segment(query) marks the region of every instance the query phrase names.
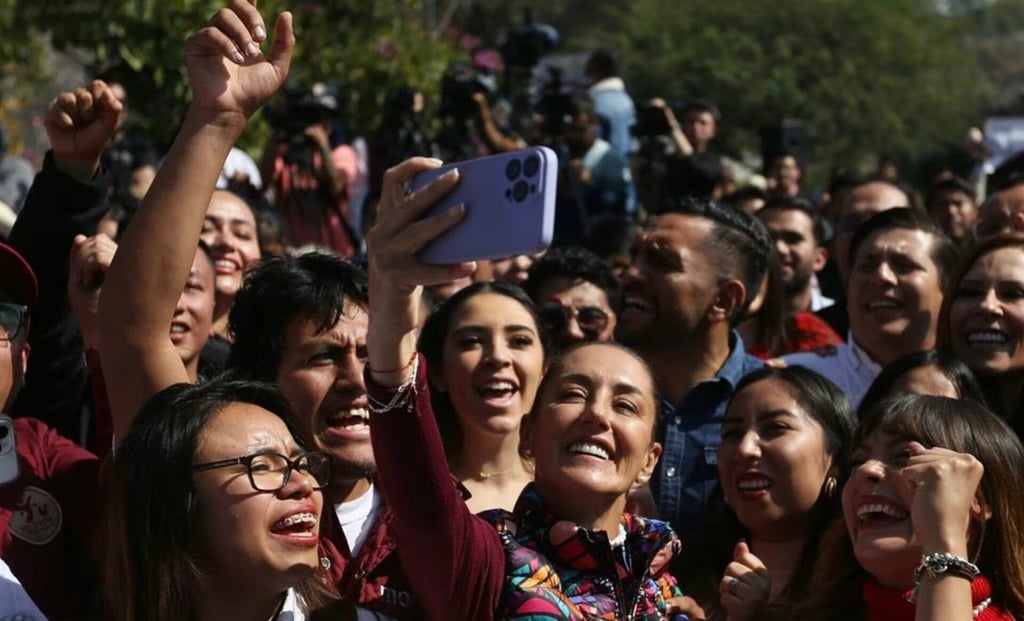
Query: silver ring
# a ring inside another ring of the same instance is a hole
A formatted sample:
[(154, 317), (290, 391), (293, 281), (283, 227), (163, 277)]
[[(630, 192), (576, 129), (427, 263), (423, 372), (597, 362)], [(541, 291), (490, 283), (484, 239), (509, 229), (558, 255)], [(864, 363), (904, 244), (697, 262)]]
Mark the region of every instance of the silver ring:
[(734, 578), (730, 578), (727, 588), (728, 592), (734, 595), (737, 595), (737, 592), (741, 583), (740, 579)]

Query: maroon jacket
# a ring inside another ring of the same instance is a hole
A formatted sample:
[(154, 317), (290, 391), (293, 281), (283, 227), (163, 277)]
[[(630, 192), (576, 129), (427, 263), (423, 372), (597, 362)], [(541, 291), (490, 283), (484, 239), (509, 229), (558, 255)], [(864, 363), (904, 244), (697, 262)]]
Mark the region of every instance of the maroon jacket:
[(329, 573), (343, 599), (356, 603), (360, 606), (402, 620), (417, 620), (426, 618), (417, 603), (396, 550), (398, 545), (394, 527), (394, 513), (387, 501), (383, 500), (371, 531), (357, 557), (353, 559), (345, 535), (332, 505), (326, 507), (321, 521), (321, 548), (331, 563)]

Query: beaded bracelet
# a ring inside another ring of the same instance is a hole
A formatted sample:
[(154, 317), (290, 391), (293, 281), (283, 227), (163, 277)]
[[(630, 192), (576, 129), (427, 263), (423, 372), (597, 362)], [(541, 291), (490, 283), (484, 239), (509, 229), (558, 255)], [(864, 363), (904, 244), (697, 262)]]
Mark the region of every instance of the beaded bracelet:
[(923, 577), (935, 577), (946, 574), (963, 578), (971, 581), (981, 573), (978, 567), (966, 559), (947, 553), (934, 553), (922, 556), (920, 564), (914, 574), (914, 587), (909, 600), (912, 604), (916, 599)]
[(415, 352), (410, 363), (412, 367), (409, 380), (397, 387), (391, 399), (386, 403), (379, 401), (368, 395), (368, 400), (369, 410), (371, 414), (378, 414), (405, 407), (407, 406), (409, 399), (415, 395), (415, 383), (418, 375), (419, 361), (419, 357)]

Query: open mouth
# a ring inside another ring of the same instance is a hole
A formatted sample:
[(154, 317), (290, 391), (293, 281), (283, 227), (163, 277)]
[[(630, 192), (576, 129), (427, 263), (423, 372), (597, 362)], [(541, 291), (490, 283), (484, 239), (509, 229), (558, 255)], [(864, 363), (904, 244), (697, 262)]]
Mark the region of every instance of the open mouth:
[(214, 264), (216, 273), (219, 275), (224, 274), (232, 274), (237, 272), (240, 270), (240, 266), (235, 260), (221, 258), (216, 260)]
[(329, 414), (324, 417), (324, 423), (329, 427), (337, 430), (348, 431), (369, 431), (369, 412), (365, 407), (342, 410), (337, 410)]
[(577, 442), (570, 445), (566, 450), (572, 454), (590, 456), (602, 460), (611, 460), (611, 451), (606, 447), (594, 442)]
[(169, 335), (173, 343), (178, 344), (183, 340), (186, 334), (190, 332), (190, 328), (184, 323), (176, 321), (173, 321), (170, 326)]
[(971, 331), (966, 334), (965, 340), (968, 345), (1005, 345), (1008, 341), (1008, 337), (1004, 332), (996, 330), (984, 330), (980, 331)]
[(736, 483), (737, 489), (741, 497), (748, 500), (759, 498), (765, 495), (769, 489), (773, 486), (773, 481), (768, 477), (759, 473), (749, 473), (739, 476)]
[(909, 513), (900, 507), (888, 502), (865, 502), (857, 507), (856, 515), (861, 526), (874, 527), (888, 527), (906, 522), (909, 518)]
[(307, 511), (301, 511), (289, 515), (276, 522), (270, 529), (271, 533), (291, 544), (303, 547), (313, 547), (319, 544), (318, 525), (318, 516), (314, 513)]
[(510, 398), (519, 391), (515, 383), (507, 380), (495, 380), (480, 385), (476, 387), (477, 392), (486, 399), (505, 400)]

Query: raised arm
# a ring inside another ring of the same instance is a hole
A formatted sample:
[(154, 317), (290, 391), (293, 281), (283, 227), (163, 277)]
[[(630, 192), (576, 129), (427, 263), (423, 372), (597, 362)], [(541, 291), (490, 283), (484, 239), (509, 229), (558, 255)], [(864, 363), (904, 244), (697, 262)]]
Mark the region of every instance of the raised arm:
[(287, 75), (294, 43), (290, 13), (283, 13), (276, 20), (272, 45), (265, 57), (259, 47), (266, 38), (266, 27), (253, 1), (236, 0), (215, 15), (208, 26), (187, 39), (186, 62), (193, 99), (179, 134), (122, 241), (105, 280), (98, 318), (98, 330), (116, 437), (121, 437), (130, 425), (136, 411), (149, 396), (171, 384), (189, 381), (188, 375), (168, 336), (175, 306), (188, 277), (208, 205), (227, 154), (243, 130), (247, 119), (280, 87)]
[(83, 362), (83, 340), (69, 308), (66, 290), (68, 279), (68, 257), (75, 235), (92, 235), (106, 210), (107, 179), (100, 171), (101, 154), (118, 127), (123, 111), (121, 103), (114, 97), (105, 83), (95, 80), (89, 86), (62, 93), (52, 100), (47, 109), (44, 124), (52, 148), (30, 190), (24, 207), (11, 233), (10, 243), (32, 266), (39, 280), (39, 298), (33, 309), (29, 344), (32, 349), (25, 386), (13, 408), (14, 413), (37, 417), (67, 437), (82, 443), (83, 413), (87, 411), (89, 378)]
[[(420, 264), (414, 255), (425, 243), (457, 223), (463, 216), (461, 210), (417, 221), (421, 213), (457, 183), (457, 174), (441, 178), (410, 196), (404, 193), (405, 184), (418, 172), (438, 166), (438, 161), (414, 157), (385, 173), (377, 223), (368, 235), (370, 306), (367, 342), (369, 356), (367, 388), (371, 398), (371, 434), (380, 483), (395, 513), (395, 526), (400, 543), (397, 550), (418, 598), (431, 619), (491, 619), (497, 609), (504, 577), (504, 554), (494, 527), (471, 514), (463, 501), (448, 468), (440, 436), (431, 408), (425, 369), (414, 362), (422, 286), (450, 281), (472, 273), (475, 265), (435, 266)], [(397, 407), (381, 407), (392, 400)]]

